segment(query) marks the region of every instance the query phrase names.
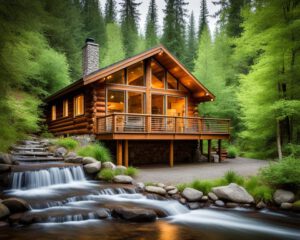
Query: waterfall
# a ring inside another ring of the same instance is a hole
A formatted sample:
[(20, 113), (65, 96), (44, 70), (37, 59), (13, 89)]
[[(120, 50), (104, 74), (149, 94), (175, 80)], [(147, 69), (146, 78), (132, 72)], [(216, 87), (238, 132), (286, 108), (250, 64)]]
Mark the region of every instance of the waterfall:
[(62, 184), (69, 183), (75, 181), (84, 181), (85, 179), (83, 170), (81, 166), (77, 166), (75, 167), (56, 168), (51, 168), (43, 170), (34, 171), (18, 172), (13, 173), (12, 178), (12, 189), (31, 189), (49, 186), (57, 184)]

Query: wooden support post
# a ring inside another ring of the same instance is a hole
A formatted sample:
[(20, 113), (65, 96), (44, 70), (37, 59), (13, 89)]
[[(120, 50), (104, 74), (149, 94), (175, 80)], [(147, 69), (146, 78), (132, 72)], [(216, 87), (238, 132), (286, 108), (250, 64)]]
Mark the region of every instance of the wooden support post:
[(124, 145), (124, 149), (125, 147), (124, 152), (124, 158), (125, 166), (128, 167), (129, 163), (129, 159), (128, 144), (128, 140), (125, 140)]
[(170, 167), (173, 167), (174, 163), (174, 142), (172, 139), (170, 142), (170, 159), (169, 157), (170, 163)]
[(211, 162), (211, 140), (208, 140), (208, 162)]
[(218, 146), (219, 160), (219, 164), (221, 162), (222, 154), (221, 143), (221, 139), (219, 139), (218, 142)]
[(122, 165), (122, 142), (121, 140), (117, 140), (117, 165)]
[(200, 152), (202, 156), (203, 154), (203, 140), (200, 140)]

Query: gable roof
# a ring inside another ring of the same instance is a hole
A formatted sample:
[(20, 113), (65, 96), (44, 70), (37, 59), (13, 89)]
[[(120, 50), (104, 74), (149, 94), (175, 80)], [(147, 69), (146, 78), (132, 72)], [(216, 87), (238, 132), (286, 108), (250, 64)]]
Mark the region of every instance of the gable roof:
[(81, 87), (82, 86), (90, 84), (96, 81), (104, 81), (104, 78), (111, 74), (134, 64), (138, 62), (146, 59), (151, 57), (158, 61), (165, 68), (186, 87), (189, 91), (193, 93), (193, 97), (202, 101), (209, 101), (215, 98), (215, 97), (203, 84), (198, 81), (194, 75), (189, 72), (185, 66), (162, 45), (160, 45), (128, 58), (120, 61), (91, 73), (68, 86), (55, 93), (47, 98), (46, 101), (54, 99), (68, 92), (72, 91)]

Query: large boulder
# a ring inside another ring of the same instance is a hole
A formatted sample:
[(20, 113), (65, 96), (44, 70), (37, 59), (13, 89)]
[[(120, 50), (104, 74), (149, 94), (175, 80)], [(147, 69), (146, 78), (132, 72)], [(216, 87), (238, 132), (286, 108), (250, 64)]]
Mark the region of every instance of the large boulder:
[(154, 193), (156, 194), (165, 195), (167, 193), (166, 190), (160, 187), (156, 186), (146, 186), (145, 188), (145, 192), (146, 191), (150, 193)]
[(7, 172), (11, 170), (11, 165), (5, 164), (0, 164), (0, 173)]
[(116, 175), (115, 177), (114, 175), (113, 181), (116, 183), (131, 184), (133, 180), (130, 176), (124, 175)]
[(183, 192), (182, 191), (182, 196), (186, 198), (187, 200), (191, 202), (195, 201), (199, 201), (203, 195), (204, 194), (200, 191), (192, 188), (185, 188)]
[(11, 165), (13, 164), (13, 160), (11, 155), (10, 154), (0, 153), (0, 164), (6, 164)]
[(132, 208), (119, 207), (121, 208), (117, 208), (113, 209), (112, 214), (113, 217), (118, 217), (125, 220), (135, 222), (151, 222), (155, 221), (157, 216), (155, 212), (156, 211), (146, 209), (136, 208), (132, 209)]
[(1, 203), (0, 204), (0, 219), (7, 217), (10, 213), (10, 212), (6, 205), (5, 205)]
[(115, 170), (123, 172), (127, 170), (127, 168), (126, 167), (121, 165), (117, 165), (115, 168)]
[(232, 183), (227, 186), (215, 187), (211, 190), (217, 195), (217, 197), (221, 199), (226, 200), (233, 202), (242, 203), (252, 203), (254, 202), (254, 198), (242, 187), (234, 183)]
[(294, 193), (290, 191), (288, 191), (281, 189), (277, 189), (279, 190), (276, 190), (273, 196), (274, 201), (279, 205), (281, 205), (283, 203), (290, 203), (294, 201), (295, 197)]
[(25, 212), (31, 209), (29, 205), (25, 200), (17, 198), (9, 198), (4, 200), (3, 199), (2, 204), (3, 204), (9, 209), (11, 213), (14, 213)]
[(286, 210), (292, 209), (293, 205), (292, 203), (281, 203), (280, 208)]
[(98, 162), (88, 164), (84, 165), (84, 169), (87, 173), (91, 174), (99, 172), (101, 168), (101, 162), (98, 161)]
[(58, 157), (62, 157), (68, 153), (66, 152), (68, 152), (66, 148), (62, 147), (60, 147), (56, 149), (54, 153), (55, 156)]
[(92, 163), (98, 162), (95, 158), (91, 157), (84, 157), (82, 161), (82, 162), (84, 165)]
[(102, 164), (102, 168), (109, 169), (115, 169), (116, 167), (114, 163), (110, 162), (103, 162)]

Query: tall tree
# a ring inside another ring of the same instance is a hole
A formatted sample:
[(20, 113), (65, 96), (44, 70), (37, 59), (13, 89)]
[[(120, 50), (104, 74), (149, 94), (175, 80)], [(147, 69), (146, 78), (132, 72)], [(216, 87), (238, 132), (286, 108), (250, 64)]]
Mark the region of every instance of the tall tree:
[(161, 41), (170, 51), (184, 63), (186, 59), (185, 52), (186, 47), (185, 42), (185, 18), (187, 15), (187, 9), (185, 8), (188, 3), (183, 0), (166, 0), (166, 7), (164, 10), (165, 15), (164, 20), (163, 33)]
[(201, 37), (201, 35), (204, 29), (208, 27), (208, 18), (207, 20), (208, 14), (207, 4), (206, 0), (201, 0), (200, 7), (199, 23), (198, 36), (199, 41)]
[(142, 3), (137, 3), (136, 0), (122, 0), (120, 4), (121, 6), (121, 11), (120, 9), (121, 17), (121, 26), (123, 43), (125, 51), (125, 56), (128, 57), (134, 54), (137, 39), (138, 35), (138, 27), (139, 13), (137, 8)]
[(242, 59), (253, 58), (252, 65), (249, 72), (242, 75), (240, 82), (240, 91), (238, 96), (241, 106), (245, 129), (240, 135), (247, 150), (255, 157), (273, 157), (277, 155), (280, 158), (290, 146), (300, 143), (300, 98), (299, 94), (300, 88), (300, 60), (299, 56), (300, 42), (299, 34), (300, 30), (300, 22), (296, 20), (300, 19), (300, 8), (299, 1), (293, 0), (289, 1), (275, 0), (258, 0), (253, 2), (253, 8), (246, 13), (243, 26), (244, 30), (241, 37), (237, 42), (236, 55)]
[(190, 71), (193, 71), (194, 67), (194, 63), (196, 58), (197, 48), (197, 41), (195, 29), (195, 22), (194, 13), (192, 12), (190, 16), (190, 19), (188, 29), (187, 49), (187, 52), (186, 65)]
[(151, 0), (150, 3), (148, 13), (147, 15), (146, 26), (145, 36), (146, 40), (146, 47), (148, 48), (153, 46), (157, 44), (158, 42), (158, 35), (157, 37), (158, 28), (157, 23), (158, 25), (157, 7), (156, 2), (155, 0)]
[(105, 6), (105, 22), (106, 24), (111, 23), (115, 23), (117, 19), (116, 4), (115, 0), (107, 0)]

